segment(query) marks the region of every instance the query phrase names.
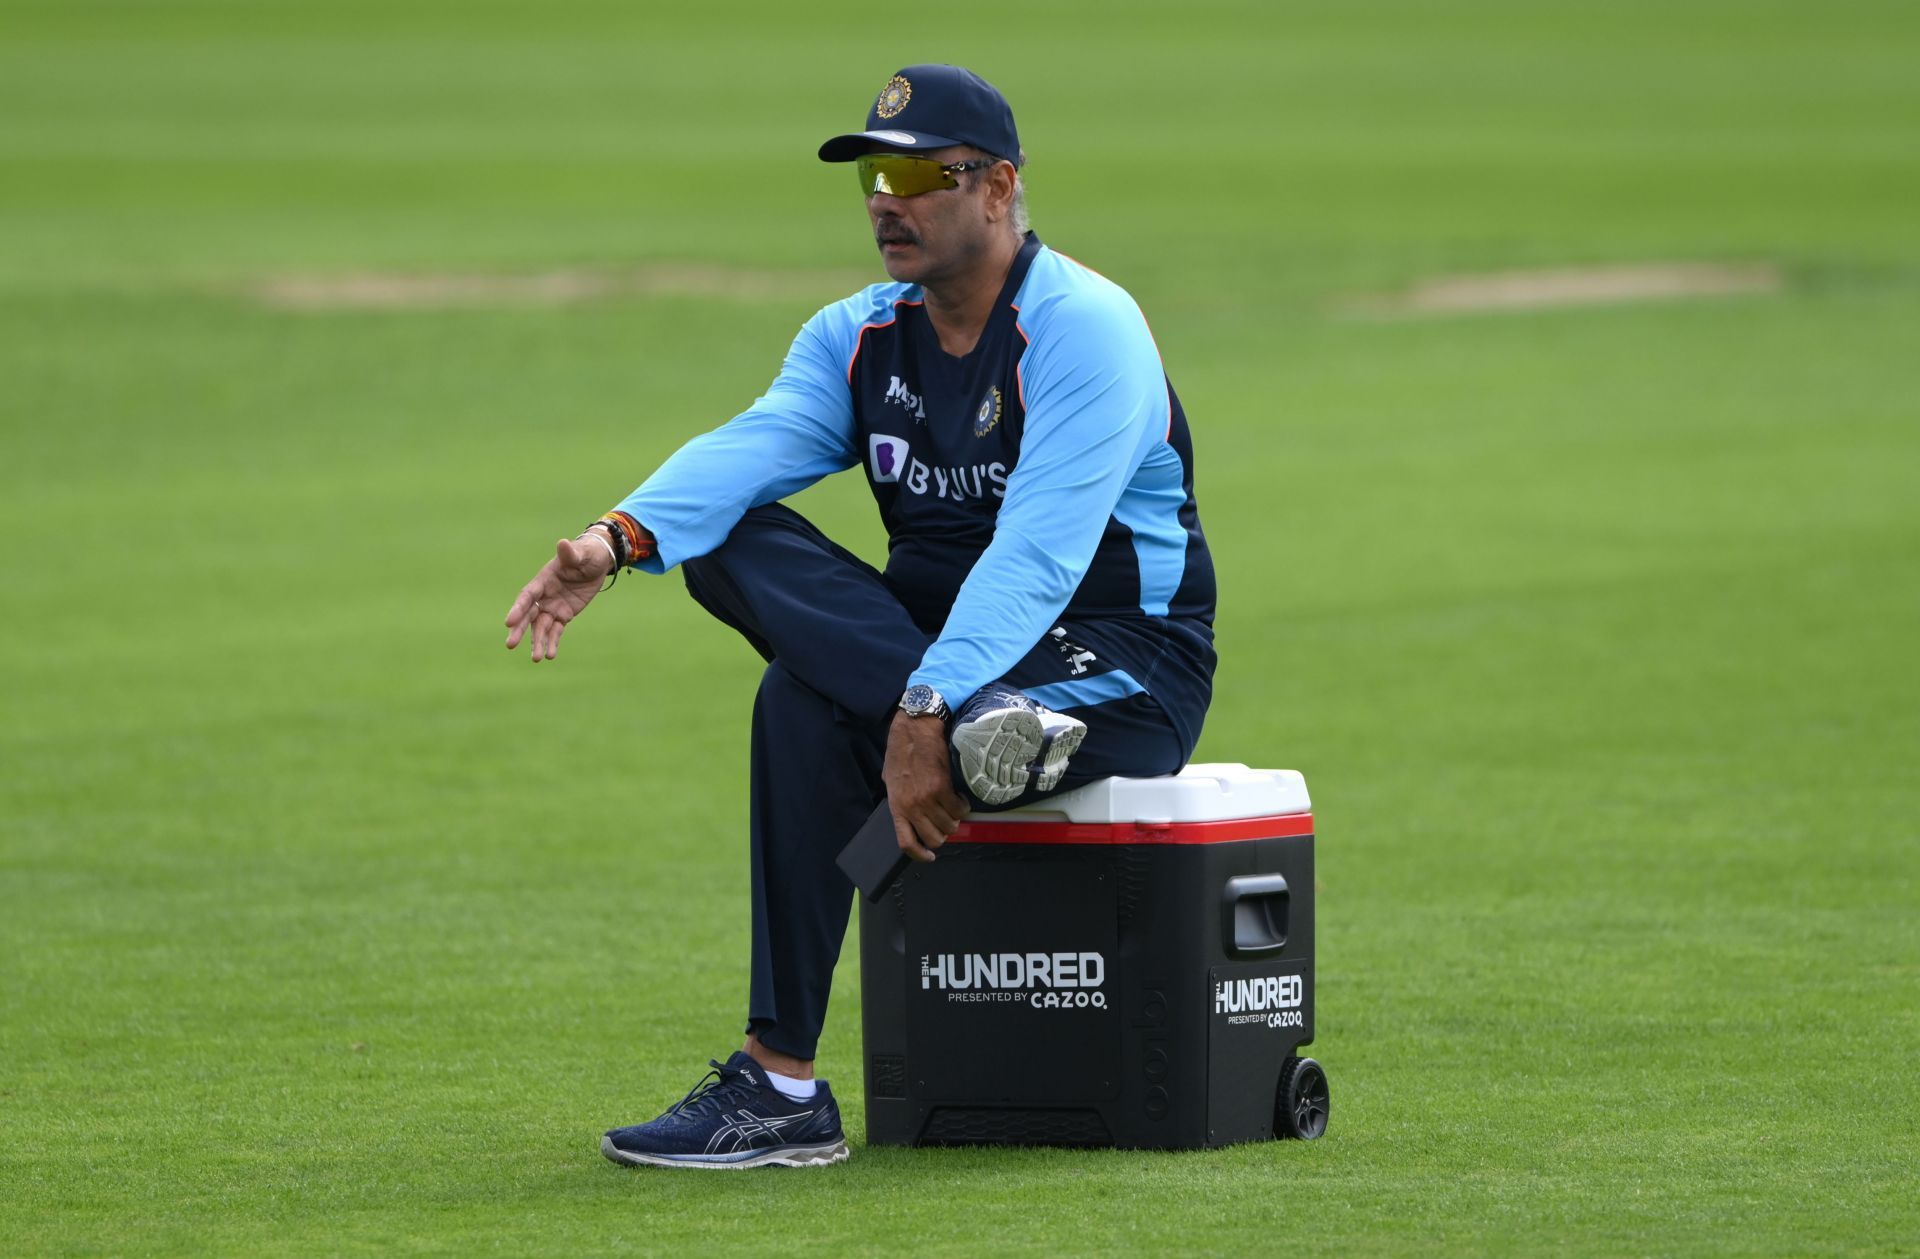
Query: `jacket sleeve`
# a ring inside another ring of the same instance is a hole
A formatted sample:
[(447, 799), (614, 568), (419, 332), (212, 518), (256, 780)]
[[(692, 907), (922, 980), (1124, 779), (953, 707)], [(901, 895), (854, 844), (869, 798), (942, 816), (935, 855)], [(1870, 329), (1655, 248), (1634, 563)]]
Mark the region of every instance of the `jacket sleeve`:
[(1120, 497), (1146, 458), (1166, 437), (1171, 410), (1164, 370), (1144, 318), (1123, 290), (1078, 293), (1045, 312), (1021, 361), (1020, 382), (1026, 415), (1019, 456), (1008, 482), (991, 541), (965, 579), (940, 637), (929, 648), (909, 683), (930, 685), (956, 708), (983, 686), (1006, 674), (1056, 622), (1085, 575)]
[(718, 548), (746, 511), (783, 498), (856, 463), (851, 396), (845, 373), (859, 329), (851, 300), (824, 308), (800, 329), (773, 384), (751, 407), (720, 427), (687, 442), (618, 506), (656, 535), (658, 553), (634, 566), (656, 574)]

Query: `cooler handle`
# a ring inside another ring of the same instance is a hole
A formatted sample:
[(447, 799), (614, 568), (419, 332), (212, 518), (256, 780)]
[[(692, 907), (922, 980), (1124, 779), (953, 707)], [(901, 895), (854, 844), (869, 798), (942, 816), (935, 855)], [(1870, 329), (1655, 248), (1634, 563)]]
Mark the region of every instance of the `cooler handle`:
[(1242, 875), (1229, 879), (1225, 886), (1222, 923), (1225, 948), (1231, 954), (1258, 956), (1278, 952), (1286, 945), (1290, 904), (1290, 891), (1285, 877), (1279, 874)]

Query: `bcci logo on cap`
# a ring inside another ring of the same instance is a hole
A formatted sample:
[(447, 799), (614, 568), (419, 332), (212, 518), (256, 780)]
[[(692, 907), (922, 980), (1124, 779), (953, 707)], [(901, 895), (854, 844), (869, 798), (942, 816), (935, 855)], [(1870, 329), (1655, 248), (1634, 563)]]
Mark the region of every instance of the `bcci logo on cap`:
[(912, 93), (911, 83), (904, 77), (896, 75), (886, 84), (876, 101), (875, 112), (880, 119), (889, 120), (901, 113), (910, 101)]

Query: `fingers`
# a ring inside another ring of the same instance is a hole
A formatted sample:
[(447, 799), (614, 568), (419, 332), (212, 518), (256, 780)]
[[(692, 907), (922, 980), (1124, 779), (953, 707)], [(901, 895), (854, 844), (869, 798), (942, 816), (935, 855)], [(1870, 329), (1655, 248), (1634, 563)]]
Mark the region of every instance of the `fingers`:
[(908, 814), (914, 823), (916, 832), (929, 848), (939, 848), (951, 834), (958, 829), (959, 822), (939, 801), (930, 801), (916, 812)]
[(542, 606), (534, 619), (532, 659), (536, 663), (544, 659), (551, 660), (557, 655), (558, 644), (568, 622)]
[(938, 838), (941, 843), (956, 831), (971, 811), (971, 806), (953, 790), (950, 783), (945, 783), (938, 788), (930, 799), (922, 806), (920, 813), (938, 831)]
[(536, 606), (531, 623), (530, 650), (530, 660), (536, 664), (546, 658), (547, 636), (547, 626), (551, 617)]
[(505, 619), (509, 632), (506, 639), (506, 647), (511, 650), (530, 638), (530, 658), (535, 661), (554, 658), (561, 632), (575, 609), (567, 606), (568, 582), (589, 582), (595, 580), (591, 572), (583, 571), (580, 564), (581, 556), (567, 538), (556, 541), (555, 558), (548, 561), (530, 582), (521, 589), (509, 609)]
[(550, 617), (541, 607), (538, 597), (539, 582), (524, 587), (510, 608), (505, 622), (509, 629), (505, 644), (510, 651), (531, 635), (532, 659), (541, 659), (542, 635), (542, 617)]
[(907, 856), (916, 862), (929, 863), (935, 860), (935, 854), (916, 839), (913, 828), (896, 809), (893, 813), (893, 821), (898, 845)]
[(557, 565), (555, 561), (548, 561), (532, 580), (522, 587), (509, 609), (504, 622), (510, 631), (506, 645), (511, 650), (524, 638), (539, 609), (541, 599), (555, 593), (553, 578)]
[(532, 611), (537, 605), (537, 590), (539, 583), (538, 579), (522, 587), (509, 609), (504, 622), (510, 631), (507, 641), (508, 649), (515, 647), (525, 634)]
[(892, 808), (897, 841), (902, 850), (915, 860), (927, 862), (934, 860), (936, 852), (958, 828), (968, 807), (948, 792), (947, 797), (924, 801), (909, 801)]
[(534, 603), (522, 612), (517, 619), (510, 619), (508, 623), (510, 627), (505, 646), (511, 651), (536, 628), (539, 611), (538, 604)]

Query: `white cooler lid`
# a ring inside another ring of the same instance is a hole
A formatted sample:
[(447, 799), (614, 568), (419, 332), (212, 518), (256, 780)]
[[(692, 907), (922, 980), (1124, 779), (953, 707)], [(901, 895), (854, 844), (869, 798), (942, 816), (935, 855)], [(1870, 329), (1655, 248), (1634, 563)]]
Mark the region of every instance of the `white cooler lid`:
[(1081, 823), (1172, 823), (1244, 819), (1311, 812), (1311, 803), (1302, 774), (1292, 770), (1255, 769), (1239, 763), (1188, 764), (1178, 775), (1142, 778), (1113, 777), (1096, 781), (1049, 798), (1033, 806), (996, 813), (974, 812), (967, 823), (1062, 821)]

